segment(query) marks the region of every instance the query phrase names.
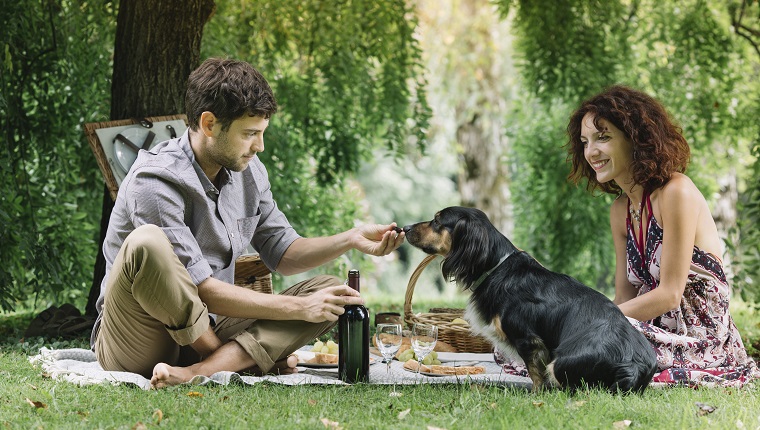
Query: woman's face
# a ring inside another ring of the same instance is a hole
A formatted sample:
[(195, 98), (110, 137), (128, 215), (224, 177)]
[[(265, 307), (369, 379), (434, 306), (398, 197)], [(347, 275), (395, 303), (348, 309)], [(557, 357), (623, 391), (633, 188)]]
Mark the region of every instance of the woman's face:
[(599, 123), (600, 130), (595, 127), (593, 114), (587, 113), (581, 121), (581, 128), (580, 139), (584, 146), (584, 157), (596, 173), (598, 183), (605, 183), (613, 179), (620, 187), (632, 183), (631, 166), (633, 159), (633, 144), (624, 133), (607, 120), (600, 118)]

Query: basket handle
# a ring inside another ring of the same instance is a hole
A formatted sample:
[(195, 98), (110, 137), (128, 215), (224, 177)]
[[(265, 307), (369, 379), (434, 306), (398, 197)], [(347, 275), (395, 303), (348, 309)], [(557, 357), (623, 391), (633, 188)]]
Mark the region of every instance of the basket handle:
[(440, 256), (435, 254), (426, 256), (420, 263), (411, 276), (407, 287), (404, 305), (404, 314), (407, 321), (414, 320), (411, 301), (416, 283), (426, 266), (433, 260)]

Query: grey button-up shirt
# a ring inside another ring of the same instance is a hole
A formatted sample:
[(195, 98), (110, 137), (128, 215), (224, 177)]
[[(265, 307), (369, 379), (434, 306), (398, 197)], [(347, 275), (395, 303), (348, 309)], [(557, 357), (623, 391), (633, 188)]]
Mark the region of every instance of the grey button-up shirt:
[(222, 167), (219, 190), (213, 185), (195, 160), (186, 131), (181, 137), (160, 143), (149, 151), (141, 151), (120, 187), (110, 220), (103, 247), (106, 264), (106, 272), (96, 306), (100, 316), (93, 331), (93, 342), (97, 333), (103, 306), (107, 278), (117, 254), (128, 234), (140, 225), (153, 224), (161, 228), (169, 238), (179, 259), (185, 266), (196, 285), (209, 277), (230, 283), (234, 282), (235, 261), (251, 243), (267, 267), (274, 270), (289, 246), (299, 237), (273, 199), (266, 169), (256, 156), (242, 172), (233, 172)]

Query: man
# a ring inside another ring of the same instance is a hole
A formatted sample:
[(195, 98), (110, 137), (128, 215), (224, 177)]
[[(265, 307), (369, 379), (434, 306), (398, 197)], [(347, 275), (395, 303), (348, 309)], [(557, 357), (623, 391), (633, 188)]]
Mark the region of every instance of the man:
[(235, 260), (251, 243), (269, 268), (287, 275), (302, 272), (329, 262), (351, 249), (378, 256), (390, 253), (404, 242), (404, 234), (394, 232), (395, 225), (365, 225), (329, 237), (303, 238), (297, 234), (273, 200), (266, 169), (256, 155), (264, 150), (263, 135), (278, 105), (265, 78), (248, 63), (233, 60), (209, 59), (189, 76), (186, 103), (189, 128), (183, 136), (161, 143), (149, 151), (141, 151), (119, 190), (104, 244), (107, 267), (98, 302), (99, 317), (90, 340), (103, 369), (135, 372), (151, 378), (153, 388), (184, 383), (196, 375), (210, 375), (219, 371), (296, 372), (297, 358), (290, 353), (332, 328), (347, 304), (363, 304), (363, 299), (334, 276), (321, 276), (297, 284), (278, 295), (264, 294), (233, 285)]

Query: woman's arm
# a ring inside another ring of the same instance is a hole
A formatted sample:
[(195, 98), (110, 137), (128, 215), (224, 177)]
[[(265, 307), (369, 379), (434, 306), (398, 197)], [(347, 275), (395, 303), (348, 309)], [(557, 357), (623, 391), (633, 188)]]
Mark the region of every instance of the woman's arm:
[(654, 290), (621, 304), (620, 309), (628, 316), (641, 321), (651, 320), (679, 306), (686, 286), (695, 240), (700, 210), (706, 207), (701, 193), (686, 176), (676, 175), (660, 190), (656, 202), (662, 222), (663, 234), (662, 252), (660, 264), (660, 283)]
[(637, 296), (637, 291), (629, 281), (627, 275), (627, 227), (626, 223), (627, 215), (627, 198), (621, 196), (613, 202), (610, 211), (610, 222), (616, 257), (615, 284), (615, 294), (614, 303), (619, 305), (632, 299)]

